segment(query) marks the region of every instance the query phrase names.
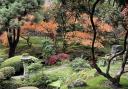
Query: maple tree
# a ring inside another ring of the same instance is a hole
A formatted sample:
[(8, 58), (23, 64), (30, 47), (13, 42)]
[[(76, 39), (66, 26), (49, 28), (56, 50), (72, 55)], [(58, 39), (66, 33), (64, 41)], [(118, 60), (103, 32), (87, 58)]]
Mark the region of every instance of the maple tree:
[[(110, 57), (110, 59), (108, 59), (108, 63), (107, 68), (105, 72), (101, 70), (101, 69), (97, 64), (97, 58), (95, 56), (95, 44), (97, 41), (98, 36), (101, 36), (101, 34), (99, 34), (99, 30), (97, 26), (98, 23), (94, 21), (98, 21), (95, 18), (96, 7), (99, 3), (101, 4), (107, 1), (103, 0), (92, 0), (94, 1), (88, 0), (78, 0), (74, 1), (70, 0), (66, 1), (64, 0), (60, 0), (63, 5), (63, 6), (67, 7), (68, 5), (68, 9), (70, 8), (73, 10), (71, 11), (76, 11), (80, 14), (81, 13), (81, 9), (77, 7), (79, 7), (81, 5), (85, 7), (86, 7), (86, 6), (86, 4), (88, 8), (83, 10), (82, 13), (84, 13), (88, 12), (89, 14), (90, 22), (91, 22), (91, 26), (92, 32), (91, 31), (92, 35), (91, 48), (91, 56), (89, 60), (90, 64), (92, 68), (95, 68), (98, 73), (106, 78), (110, 81), (111, 81), (114, 86), (119, 87), (120, 87), (120, 79), (123, 74), (127, 72), (127, 71), (123, 70), (125, 69), (126, 62), (128, 57), (127, 42), (128, 34), (127, 26), (127, 22), (126, 18), (123, 22), (123, 26), (126, 31), (124, 39), (124, 47), (123, 51), (122, 51), (118, 53), (113, 56)], [(116, 75), (114, 76), (113, 76), (109, 73), (110, 71), (111, 61), (116, 57), (120, 55), (123, 55), (123, 60), (120, 68), (118, 72), (114, 74)], [(126, 0), (115, 0), (113, 1), (109, 0), (108, 2), (111, 6), (111, 4), (120, 6), (124, 5), (123, 10), (125, 9), (125, 11), (123, 13), (126, 11), (127, 14), (127, 5), (128, 1)], [(87, 26), (89, 23), (86, 19)], [(98, 27), (101, 28), (105, 28), (102, 26)], [(110, 26), (106, 24), (105, 26)], [(101, 23), (100, 21), (101, 25), (104, 25)], [(83, 5), (84, 3), (85, 5)], [(70, 4), (71, 3), (73, 4)], [(118, 4), (115, 4), (116, 3)], [(124, 17), (125, 19), (125, 16)]]
[[(92, 42), (93, 37), (92, 39), (92, 37), (93, 35), (90, 29), (91, 25), (90, 18), (89, 20), (89, 15), (85, 14), (82, 14), (81, 17), (80, 21), (77, 21), (77, 23), (81, 23), (81, 24), (83, 27), (84, 31), (82, 32), (78, 30), (78, 31), (69, 32), (66, 34), (66, 38), (68, 42), (69, 43), (73, 43), (71, 42), (75, 43), (73, 42), (79, 43), (86, 46), (91, 46)], [(106, 34), (108, 32), (112, 32), (113, 30), (112, 26), (111, 25), (104, 22), (97, 17), (94, 17), (93, 19), (95, 24), (96, 24), (98, 30), (98, 34), (103, 34), (97, 37), (98, 38), (95, 44), (95, 47), (101, 48), (105, 46), (101, 43), (105, 40), (104, 34)]]

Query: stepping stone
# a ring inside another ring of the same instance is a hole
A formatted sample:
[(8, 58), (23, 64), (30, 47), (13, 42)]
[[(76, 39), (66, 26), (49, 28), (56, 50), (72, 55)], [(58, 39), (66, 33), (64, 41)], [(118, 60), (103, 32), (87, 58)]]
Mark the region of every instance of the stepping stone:
[(27, 86), (29, 87), (21, 87), (16, 89), (39, 89), (39, 88), (31, 86)]

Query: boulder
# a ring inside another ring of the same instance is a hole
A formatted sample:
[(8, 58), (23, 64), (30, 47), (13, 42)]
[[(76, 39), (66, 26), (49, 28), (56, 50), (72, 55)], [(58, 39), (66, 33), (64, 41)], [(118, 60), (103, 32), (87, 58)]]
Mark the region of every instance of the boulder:
[(86, 87), (87, 85), (85, 81), (79, 79), (72, 82), (72, 83), (68, 85), (68, 89), (78, 87)]
[(21, 87), (16, 89), (39, 89), (39, 88), (31, 86), (27, 86), (29, 87)]
[(111, 50), (111, 54), (114, 54), (119, 52), (123, 50), (123, 49), (122, 45), (113, 45)]

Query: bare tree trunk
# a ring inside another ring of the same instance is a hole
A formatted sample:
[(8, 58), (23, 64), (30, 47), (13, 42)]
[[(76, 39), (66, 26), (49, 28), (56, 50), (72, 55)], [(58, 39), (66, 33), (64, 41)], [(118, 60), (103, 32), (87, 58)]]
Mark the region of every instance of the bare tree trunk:
[(15, 55), (15, 51), (18, 43), (19, 42), (20, 32), (20, 28), (16, 29), (8, 29), (7, 32), (8, 30), (8, 34), (9, 48), (9, 52), (8, 56), (9, 58), (14, 56)]

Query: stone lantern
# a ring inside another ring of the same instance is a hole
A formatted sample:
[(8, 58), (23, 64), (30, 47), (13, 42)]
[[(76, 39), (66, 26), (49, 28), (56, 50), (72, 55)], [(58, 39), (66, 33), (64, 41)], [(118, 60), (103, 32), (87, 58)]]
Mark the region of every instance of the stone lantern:
[(24, 74), (23, 73), (24, 77), (28, 78), (29, 77), (28, 68), (29, 64), (31, 60), (31, 56), (30, 58), (29, 54), (23, 54), (21, 58), (22, 63), (23, 61)]

